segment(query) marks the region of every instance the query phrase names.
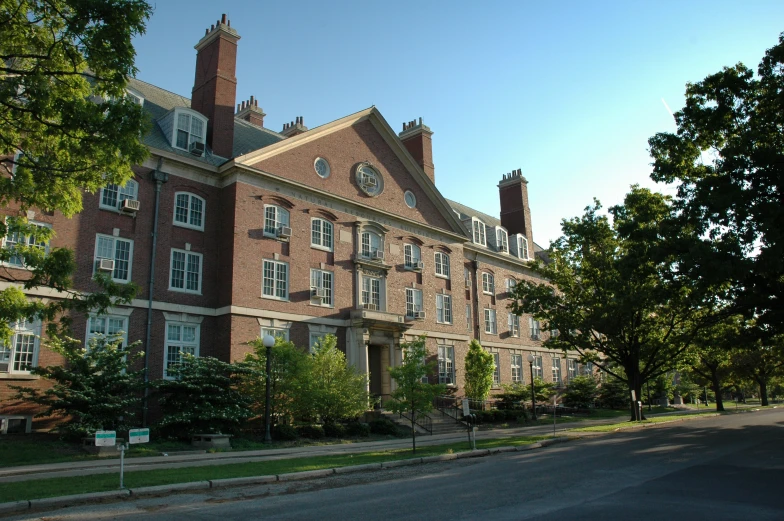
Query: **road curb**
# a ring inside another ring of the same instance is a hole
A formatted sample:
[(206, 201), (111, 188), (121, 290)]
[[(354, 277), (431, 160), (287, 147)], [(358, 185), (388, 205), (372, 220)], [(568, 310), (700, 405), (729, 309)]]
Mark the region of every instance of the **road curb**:
[(379, 470), (383, 467), (381, 463), (369, 463), (371, 464), (366, 464), (333, 468), (335, 474), (344, 474), (374, 470)]
[(422, 458), (408, 458), (410, 459), (396, 460), (381, 463), (381, 468), (391, 468), (407, 466), (418, 464), (422, 463)]
[(257, 476), (233, 478), (228, 478), (213, 480), (209, 480), (210, 488), (214, 488), (240, 486), (262, 484), (266, 484), (278, 481), (278, 475), (267, 475), (265, 476)]
[(329, 469), (324, 469), (309, 471), (305, 471), (285, 474), (281, 474), (277, 476), (278, 481), (293, 481), (314, 478), (324, 477), (335, 474), (335, 469), (331, 468)]
[(30, 507), (30, 501), (18, 501), (6, 503), (0, 503), (0, 515), (10, 514), (22, 511), (28, 510)]
[(115, 491), (110, 491), (54, 497), (30, 500), (29, 505), (30, 510), (57, 508), (66, 507), (83, 503), (105, 500), (106, 499), (120, 499), (130, 497), (130, 490), (117, 490)]
[(192, 490), (202, 490), (211, 488), (210, 481), (198, 481), (192, 482), (171, 484), (136, 488), (129, 490), (131, 496), (140, 496), (164, 494), (171, 492), (176, 492)]

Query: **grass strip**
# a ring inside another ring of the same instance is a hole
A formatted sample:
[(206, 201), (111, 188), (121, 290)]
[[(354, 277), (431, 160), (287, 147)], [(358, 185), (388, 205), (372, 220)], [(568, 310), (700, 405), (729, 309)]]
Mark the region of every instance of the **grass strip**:
[(628, 421), (620, 423), (609, 424), (570, 429), (569, 432), (611, 432), (621, 428), (632, 428), (635, 426), (659, 423), (717, 415), (718, 414), (714, 411), (699, 413), (690, 413), (679, 415), (672, 415), (656, 417), (652, 417), (639, 422), (634, 422)]
[[(263, 461), (258, 462), (127, 472), (124, 478), (126, 487), (131, 489), (140, 487), (229, 478), (281, 474), (423, 457), (471, 450), (467, 442), (419, 447), (414, 455), (411, 450), (401, 449), (358, 453)], [(28, 500), (118, 489), (119, 477), (117, 473), (0, 483), (0, 503), (21, 500)], [(539, 436), (506, 438), (477, 441), (477, 449), (487, 449), (503, 446), (516, 446), (534, 443), (548, 437)]]

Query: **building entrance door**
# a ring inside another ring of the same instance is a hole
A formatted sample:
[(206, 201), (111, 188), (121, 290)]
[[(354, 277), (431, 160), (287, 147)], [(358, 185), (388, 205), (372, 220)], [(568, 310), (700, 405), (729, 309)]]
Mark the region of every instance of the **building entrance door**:
[(369, 381), (370, 393), (374, 396), (379, 397), (383, 394), (382, 381), (382, 351), (381, 346), (375, 345), (368, 345), (368, 359)]

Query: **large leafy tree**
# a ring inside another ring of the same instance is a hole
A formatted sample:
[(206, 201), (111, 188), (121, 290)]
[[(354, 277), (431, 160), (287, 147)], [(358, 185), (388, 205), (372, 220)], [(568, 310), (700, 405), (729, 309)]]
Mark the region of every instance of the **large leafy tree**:
[(768, 387), (772, 379), (778, 376), (784, 376), (784, 341), (779, 335), (765, 342), (758, 340), (754, 345), (742, 350), (734, 352), (731, 360), (733, 371), (738, 377), (752, 380), (758, 387), (760, 394), (761, 405), (765, 406), (769, 404), (768, 399)]
[(465, 359), (465, 394), (469, 399), (482, 401), (487, 398), (493, 383), (493, 374), (495, 370), (495, 365), (493, 355), (482, 348), (480, 344), (476, 339), (472, 339), (469, 345), (469, 349)]
[(10, 232), (26, 238), (27, 245), (0, 252), (0, 260), (8, 261), (13, 255), (23, 260), (32, 275), (19, 279), (6, 269), (1, 276), (6, 282), (22, 282), (27, 288), (43, 286), (62, 291), (69, 298), (48, 305), (26, 300), (20, 289), (13, 287), (0, 293), (0, 337), (7, 339), (10, 334), (8, 322), (32, 316), (51, 319), (67, 307), (103, 308), (114, 295), (126, 300), (132, 296), (134, 288), (113, 286), (103, 279), (107, 295), (89, 298), (71, 290), (70, 276), (74, 269), (73, 253), (66, 250), (54, 251), (46, 258), (33, 244), (47, 242), (52, 231), (29, 225), (26, 210), (59, 211), (68, 218), (82, 209), (82, 191), (94, 192), (108, 183), (124, 184), (132, 175), (131, 166), (142, 161), (148, 153), (139, 140), (145, 125), (141, 108), (124, 97), (127, 79), (135, 73), (132, 38), (144, 32), (146, 20), (151, 13), (150, 5), (142, 0), (1, 0), (0, 5), (0, 182), (0, 206), (19, 217), (6, 223), (0, 220), (0, 237)]
[(584, 361), (592, 361), (604, 371), (624, 382), (640, 399), (643, 383), (671, 369), (697, 332), (713, 319), (712, 307), (719, 301), (712, 287), (696, 285), (694, 279), (679, 270), (680, 256), (695, 243), (689, 229), (676, 220), (668, 197), (634, 186), (622, 204), (609, 209), (610, 218), (600, 214), (600, 203), (588, 208), (583, 216), (562, 221), (563, 236), (552, 244), (549, 265), (538, 262), (531, 268), (549, 283), (523, 281), (516, 285), (511, 310), (518, 314), (532, 314), (561, 333), (546, 340), (547, 347), (577, 352)]

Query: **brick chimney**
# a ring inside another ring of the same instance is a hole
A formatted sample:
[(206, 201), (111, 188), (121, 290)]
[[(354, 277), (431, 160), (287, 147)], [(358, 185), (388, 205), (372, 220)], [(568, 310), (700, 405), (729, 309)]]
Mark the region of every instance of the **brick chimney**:
[(246, 121), (256, 126), (263, 127), (263, 120), (266, 115), (261, 108), (258, 107), (258, 100), (254, 99), (254, 96), (250, 96), (249, 101), (244, 101), (240, 104), (237, 104), (237, 110), (235, 117)]
[(500, 199), (500, 216), (502, 226), (506, 228), (511, 236), (519, 233), (527, 237), (531, 257), (533, 257), (533, 239), (530, 208), (528, 202), (527, 181), (522, 175), (520, 168), (504, 175), (498, 186)]
[(237, 43), (240, 38), (236, 30), (232, 29), (224, 13), (220, 21), (206, 30), (206, 34), (195, 47), (197, 54), (195, 78), (190, 107), (208, 118), (207, 133), (207, 142), (214, 154), (228, 158), (233, 157), (234, 119), (234, 108), (236, 97), (236, 67)]
[(288, 138), (301, 134), (307, 131), (308, 129), (304, 124), (304, 116), (298, 116), (295, 121), (293, 121), (290, 123), (284, 123), (281, 133)]
[(433, 158), (432, 149), (432, 132), (429, 127), (423, 124), (421, 116), (418, 121), (411, 121), (407, 123), (403, 123), (403, 131), (399, 133), (399, 137), (407, 149), (433, 183), (435, 183)]

